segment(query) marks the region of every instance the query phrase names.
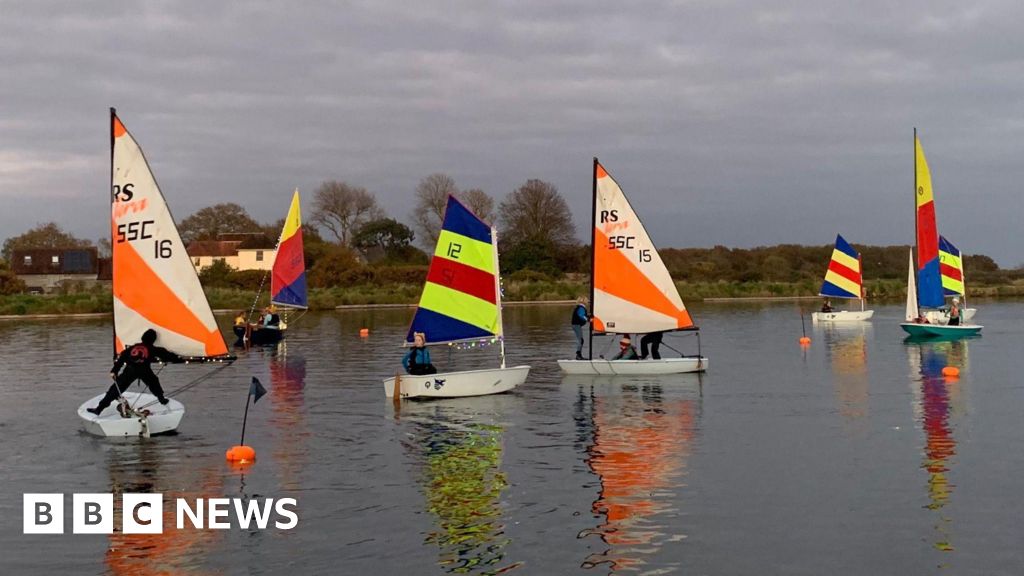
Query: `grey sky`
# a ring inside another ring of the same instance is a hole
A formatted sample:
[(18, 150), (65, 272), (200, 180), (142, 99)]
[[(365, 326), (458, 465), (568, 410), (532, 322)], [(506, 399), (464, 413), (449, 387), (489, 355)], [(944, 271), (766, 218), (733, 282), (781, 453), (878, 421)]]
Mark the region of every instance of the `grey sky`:
[(0, 240), (49, 219), (91, 239), (106, 234), (109, 152), (107, 107), (114, 106), (143, 148), (177, 218), (216, 202), (239, 202), (261, 221), (282, 218), (294, 186), (307, 193), (328, 178), (368, 187), (390, 214), (408, 222), (412, 191), (421, 177), (440, 170), (453, 176), (461, 188), (480, 187), (499, 199), (530, 177), (556, 184), (573, 208), (582, 237), (590, 201), (590, 157), (597, 155), (623, 187), (660, 246), (751, 246), (784, 242), (826, 244), (840, 231), (852, 243), (912, 243), (913, 127), (917, 126), (932, 169), (940, 230), (967, 253), (988, 253), (1006, 267), (1022, 263), (1017, 182), (1022, 181), (1024, 145), (1024, 4), (1010, 1), (786, 2), (726, 1), (629, 2), (599, 0), (278, 2), (242, 1), (53, 2), (0, 0), (0, 201)]

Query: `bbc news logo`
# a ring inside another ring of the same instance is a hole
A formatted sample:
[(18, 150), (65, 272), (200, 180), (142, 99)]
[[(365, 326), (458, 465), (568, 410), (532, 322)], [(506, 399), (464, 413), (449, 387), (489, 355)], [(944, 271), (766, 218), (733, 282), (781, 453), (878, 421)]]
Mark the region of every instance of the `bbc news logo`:
[[(297, 501), (292, 498), (273, 499), (211, 498), (197, 498), (193, 501), (178, 497), (175, 501), (175, 526), (179, 531), (189, 525), (194, 529), (231, 530), (236, 524), (239, 529), (267, 529), (270, 525), (282, 531), (296, 528), (299, 519), (296, 511)], [(125, 534), (160, 534), (164, 532), (164, 500), (162, 494), (144, 493), (123, 493), (121, 497), (121, 531)], [(114, 495), (109, 493), (77, 493), (72, 495), (72, 534), (112, 534), (114, 530), (115, 512)], [(28, 534), (64, 534), (65, 495), (60, 493), (23, 494), (23, 533)], [(233, 514), (235, 525), (231, 520)]]

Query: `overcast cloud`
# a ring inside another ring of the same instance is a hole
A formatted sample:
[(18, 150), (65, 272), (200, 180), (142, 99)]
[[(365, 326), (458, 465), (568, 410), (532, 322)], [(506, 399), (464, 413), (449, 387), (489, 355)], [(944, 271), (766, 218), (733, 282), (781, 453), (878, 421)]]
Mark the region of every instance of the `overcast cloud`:
[(367, 187), (390, 214), (408, 222), (415, 183), (431, 172), (448, 172), (462, 188), (480, 187), (499, 199), (531, 177), (551, 181), (567, 197), (583, 237), (590, 200), (591, 158), (597, 155), (625, 189), (659, 246), (749, 246), (782, 243), (827, 244), (839, 232), (856, 244), (912, 243), (913, 127), (917, 126), (932, 169), (940, 230), (966, 252), (992, 254), (1004, 267), (1023, 263), (1018, 188), (1024, 172), (1024, 3), (1009, 1), (793, 2), (723, 1), (630, 2), (597, 0), (272, 2), (148, 1), (144, 2), (0, 1), (0, 240), (38, 223), (52, 219), (79, 235), (98, 239), (107, 229), (109, 164), (108, 108), (113, 105), (145, 151), (173, 211), (180, 218), (215, 202), (239, 202), (261, 221), (282, 218), (294, 186), (308, 193), (327, 178)]

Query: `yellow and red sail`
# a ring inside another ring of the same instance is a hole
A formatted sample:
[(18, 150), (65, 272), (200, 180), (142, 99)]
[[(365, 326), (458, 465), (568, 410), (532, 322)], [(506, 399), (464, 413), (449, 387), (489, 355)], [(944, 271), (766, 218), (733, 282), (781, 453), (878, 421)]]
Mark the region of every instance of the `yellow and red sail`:
[(837, 235), (835, 246), (819, 295), (838, 298), (859, 299), (863, 297), (863, 282), (860, 255), (841, 235)]
[(644, 333), (692, 328), (693, 322), (669, 273), (648, 234), (619, 186), (595, 158), (594, 166), (595, 192), (593, 259), (593, 276), (594, 294), (592, 308), (594, 330), (600, 332)]
[(305, 309), (308, 305), (306, 276), (305, 272), (303, 239), (301, 224), (299, 191), (295, 190), (278, 245), (271, 276), (271, 300), (273, 304)]
[(114, 354), (139, 341), (143, 332), (151, 328), (158, 332), (158, 344), (182, 356), (199, 357), (227, 356), (227, 348), (170, 212), (141, 149), (111, 109), (112, 170), (111, 223), (113, 269)]
[(933, 190), (929, 167), (919, 140), (915, 132), (916, 234), (918, 265), (918, 306), (929, 308), (938, 308), (944, 305), (940, 272), (939, 246)]

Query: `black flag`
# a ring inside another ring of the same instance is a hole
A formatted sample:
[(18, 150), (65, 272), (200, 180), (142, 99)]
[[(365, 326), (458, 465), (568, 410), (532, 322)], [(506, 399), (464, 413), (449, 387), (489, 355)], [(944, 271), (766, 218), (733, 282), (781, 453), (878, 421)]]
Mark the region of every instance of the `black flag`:
[(253, 402), (254, 404), (263, 396), (267, 393), (267, 391), (256, 377), (252, 377), (249, 394), (254, 397)]

